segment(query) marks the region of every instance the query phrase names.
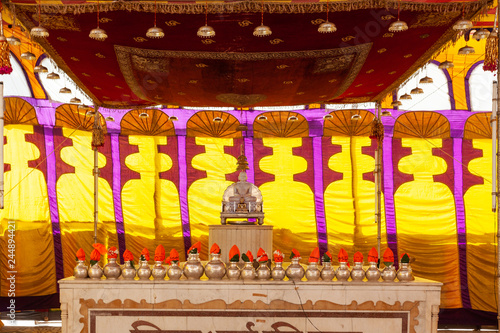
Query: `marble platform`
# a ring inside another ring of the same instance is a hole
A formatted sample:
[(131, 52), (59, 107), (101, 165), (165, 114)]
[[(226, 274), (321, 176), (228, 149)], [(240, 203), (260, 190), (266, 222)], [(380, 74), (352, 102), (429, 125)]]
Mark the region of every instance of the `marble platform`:
[(250, 225), (228, 224), (226, 225), (209, 225), (209, 244), (217, 243), (221, 250), (222, 255), (221, 259), (227, 263), (229, 260), (228, 255), (231, 247), (236, 244), (241, 252), (242, 253), (246, 253), (249, 249), (255, 257), (260, 246), (262, 248), (267, 252), (269, 258), (272, 258), (273, 230), (273, 226), (269, 225)]
[(171, 281), (79, 280), (67, 278), (59, 281), (62, 318), (62, 333), (156, 332), (171, 333), (264, 333), (287, 332), (304, 333), (309, 332), (338, 333), (436, 333), (440, 300), (441, 283), (420, 279), (407, 283), (334, 282), (250, 281)]

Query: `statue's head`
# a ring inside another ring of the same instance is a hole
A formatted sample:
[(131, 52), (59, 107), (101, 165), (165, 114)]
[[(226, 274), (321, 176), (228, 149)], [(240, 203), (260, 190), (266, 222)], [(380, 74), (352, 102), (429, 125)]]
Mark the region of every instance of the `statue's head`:
[(241, 171), (238, 177), (238, 180), (241, 181), (247, 181), (247, 175), (245, 171)]

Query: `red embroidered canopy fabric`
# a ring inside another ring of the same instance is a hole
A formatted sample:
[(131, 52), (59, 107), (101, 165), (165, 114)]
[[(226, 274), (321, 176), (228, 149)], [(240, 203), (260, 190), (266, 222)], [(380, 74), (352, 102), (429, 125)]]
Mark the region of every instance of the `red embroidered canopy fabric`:
[[(455, 34), (451, 27), (462, 15), (471, 16), (484, 6), (485, 2), (416, 1), (400, 3), (400, 19), (408, 23), (409, 29), (403, 32), (389, 32), (388, 27), (398, 17), (397, 2), (359, 1), (344, 2), (331, 1), (329, 5), (329, 21), (336, 24), (338, 31), (324, 35), (317, 31), (319, 25), (326, 20), (326, 4), (315, 1), (293, 1), (289, 3), (267, 2), (264, 7), (263, 23), (271, 28), (273, 34), (268, 37), (256, 37), (252, 34), (255, 27), (261, 25), (260, 1), (253, 1), (208, 3), (208, 24), (217, 32), (214, 38), (199, 38), (196, 34), (198, 28), (205, 24), (205, 4), (185, 2), (158, 2), (157, 26), (164, 30), (166, 37), (159, 39), (146, 38), (145, 32), (154, 24), (154, 2), (120, 1), (116, 2), (100, 1), (100, 26), (110, 36), (103, 42), (89, 38), (89, 32), (97, 26), (96, 1), (43, 1), (41, 8), (41, 24), (50, 31), (48, 39), (37, 39), (59, 66), (68, 73), (97, 104), (113, 107), (142, 106), (164, 104), (199, 107), (210, 106), (244, 107), (294, 105), (317, 103), (350, 103), (379, 101), (411, 75)], [(17, 16), (28, 29), (38, 24), (37, 6), (33, 6), (35, 1), (15, 0)]]

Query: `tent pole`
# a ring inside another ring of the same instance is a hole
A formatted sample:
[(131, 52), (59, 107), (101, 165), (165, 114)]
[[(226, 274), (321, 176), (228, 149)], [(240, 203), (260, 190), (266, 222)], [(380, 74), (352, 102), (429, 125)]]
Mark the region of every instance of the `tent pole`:
[[(4, 209), (4, 145), (2, 139), (2, 145), (0, 151), (0, 209)], [(4, 135), (4, 112), (5, 108), (4, 93), (4, 86), (3, 82), (0, 82), (0, 134), (3, 139)]]
[[(98, 148), (93, 146), (94, 154), (94, 168), (93, 172), (94, 178), (94, 243), (97, 243), (97, 238), (98, 218), (98, 182), (99, 178), (98, 155)], [(95, 106), (94, 124), (94, 128), (98, 128), (98, 126), (100, 119), (100, 114), (97, 106)]]
[[(497, 143), (497, 116), (495, 111), (492, 111), (490, 119), (492, 132), (492, 156), (495, 156)], [(492, 211), (496, 213), (496, 202), (497, 198), (496, 197), (497, 187), (495, 179), (496, 175), (496, 159), (492, 157)], [(497, 110), (498, 106), (497, 107), (498, 99), (498, 92), (497, 81), (493, 81), (493, 93), (492, 110)]]
[[(498, 328), (500, 331), (500, 215), (497, 211), (497, 265), (496, 277), (497, 287), (496, 294), (497, 302), (497, 314)], [(497, 192), (496, 190), (497, 208), (500, 202), (500, 197), (498, 191), (498, 187), (500, 183), (500, 142), (499, 138), (500, 132), (500, 103), (496, 103), (496, 122), (497, 128), (496, 132), (497, 136), (496, 138), (497, 144), (496, 158), (497, 168), (496, 180), (497, 186), (496, 185)], [(496, 96), (500, 98), (500, 84), (497, 84)], [(500, 71), (498, 59), (498, 53), (497, 55), (497, 78), (499, 74), (500, 76)], [(500, 17), (500, 6), (497, 5), (497, 10), (496, 17)], [(498, 39), (498, 46), (500, 46), (500, 39)], [(498, 32), (498, 28), (496, 31)]]
[[(375, 151), (375, 213), (375, 221), (377, 225), (377, 240), (378, 262), (380, 265), (381, 247), (381, 142), (380, 138), (377, 138), (377, 147)], [(379, 101), (377, 109), (377, 118), (380, 122), (381, 112), (381, 104)]]

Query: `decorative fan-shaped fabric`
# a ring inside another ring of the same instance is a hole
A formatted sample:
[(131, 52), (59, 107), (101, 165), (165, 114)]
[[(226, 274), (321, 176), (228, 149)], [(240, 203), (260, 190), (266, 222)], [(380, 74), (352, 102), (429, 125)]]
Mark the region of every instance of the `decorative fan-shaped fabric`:
[[(94, 117), (85, 115), (89, 109), (79, 109), (78, 105), (70, 104), (63, 104), (56, 108), (55, 117), (56, 115), (56, 126), (60, 127), (71, 128), (86, 131), (92, 131), (94, 124)], [(106, 134), (106, 123), (101, 115), (100, 119), (102, 128)], [(91, 107), (90, 110), (94, 110)]]
[(464, 133), (464, 139), (491, 139), (492, 135), (491, 123), (490, 122), (491, 112), (487, 113), (481, 113), (475, 114), (468, 118), (465, 124)]
[(394, 138), (450, 138), (450, 125), (447, 119), (439, 113), (428, 111), (419, 111), (417, 112), (408, 112), (403, 114), (397, 118), (394, 128)]
[[(344, 110), (334, 111), (329, 114), (334, 117), (330, 119), (325, 119), (323, 135), (328, 137), (329, 136), (369, 136), (371, 131), (371, 125), (375, 117), (371, 112), (364, 110), (353, 109), (351, 110)], [(352, 120), (352, 116), (358, 114), (361, 118), (357, 120)]]
[[(169, 120), (169, 116), (160, 110), (154, 109), (138, 109), (127, 112), (121, 121), (121, 134), (126, 135), (138, 135), (161, 136), (175, 136), (175, 129), (173, 123)], [(144, 113), (148, 114), (148, 117), (140, 117), (139, 115)]]
[(37, 117), (35, 108), (28, 102), (21, 98), (13, 97), (9, 97), (4, 99), (5, 106), (4, 119), (5, 125), (12, 124), (25, 124), (38, 125), (39, 123)]
[[(242, 138), (242, 132), (236, 130), (240, 123), (237, 118), (228, 113), (220, 111), (200, 111), (193, 115), (188, 121), (186, 127), (187, 130), (186, 135), (190, 137), (213, 137), (236, 138)], [(215, 119), (219, 121), (214, 121)]]
[[(275, 137), (291, 138), (296, 137), (305, 137), (309, 136), (309, 128), (308, 123), (304, 116), (296, 112), (276, 111), (271, 112), (265, 112), (256, 117), (253, 126), (254, 134), (254, 138)], [(262, 116), (268, 117), (266, 120), (258, 120)], [(295, 120), (288, 120), (292, 117), (298, 118)]]

